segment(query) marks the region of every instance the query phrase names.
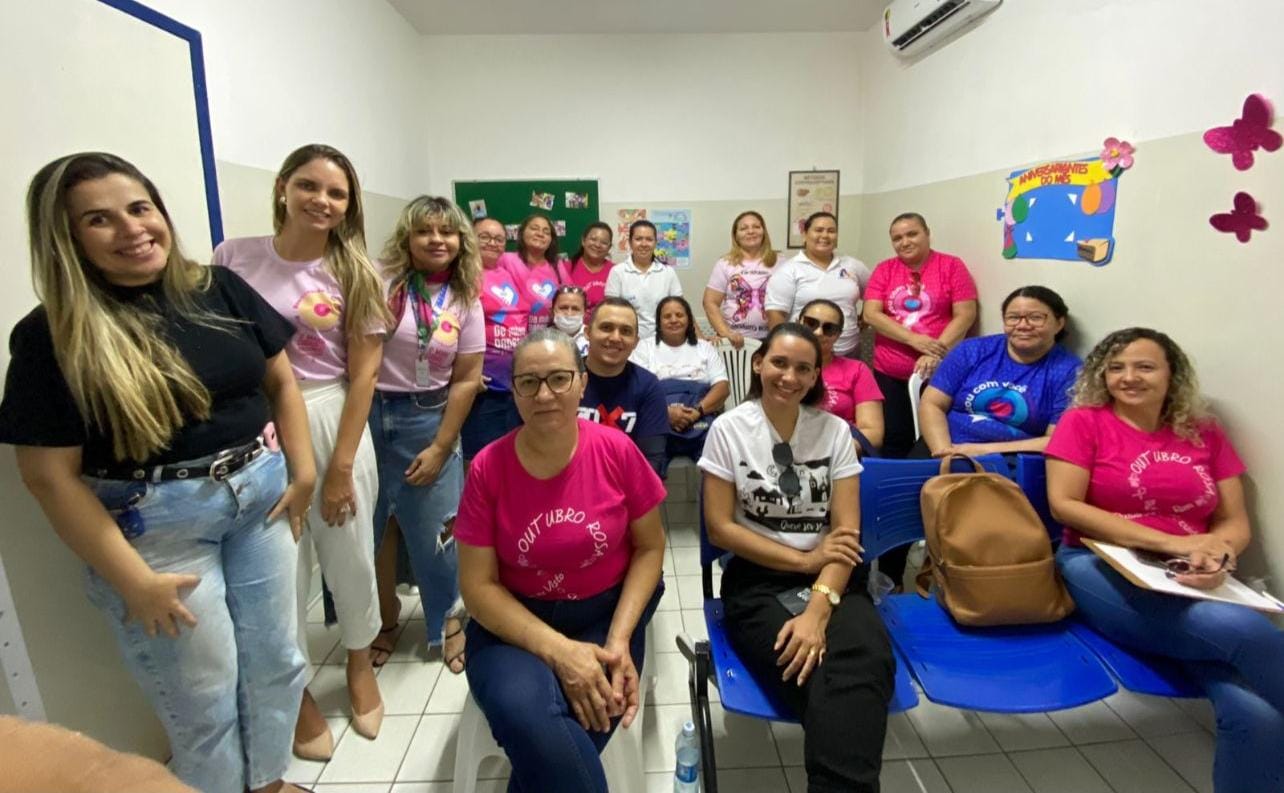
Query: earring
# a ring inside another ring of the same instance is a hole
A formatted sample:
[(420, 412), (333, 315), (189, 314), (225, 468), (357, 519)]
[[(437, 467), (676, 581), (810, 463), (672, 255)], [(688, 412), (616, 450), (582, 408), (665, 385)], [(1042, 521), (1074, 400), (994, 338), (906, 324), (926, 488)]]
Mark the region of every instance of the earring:
[(284, 196), (280, 196), (279, 199), (279, 203), (283, 205), (286, 204), (286, 199)]

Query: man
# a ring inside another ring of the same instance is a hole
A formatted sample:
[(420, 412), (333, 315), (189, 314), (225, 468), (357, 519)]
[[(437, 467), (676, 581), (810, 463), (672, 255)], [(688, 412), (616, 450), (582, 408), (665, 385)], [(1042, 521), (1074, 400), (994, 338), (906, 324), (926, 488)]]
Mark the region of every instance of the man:
[(626, 299), (608, 296), (593, 312), (588, 331), (588, 350), (586, 358), (588, 381), (578, 412), (581, 418), (617, 428), (630, 436), (658, 473), (663, 463), (665, 446), (669, 426), (665, 394), (657, 377), (628, 360), (638, 343), (638, 314)]

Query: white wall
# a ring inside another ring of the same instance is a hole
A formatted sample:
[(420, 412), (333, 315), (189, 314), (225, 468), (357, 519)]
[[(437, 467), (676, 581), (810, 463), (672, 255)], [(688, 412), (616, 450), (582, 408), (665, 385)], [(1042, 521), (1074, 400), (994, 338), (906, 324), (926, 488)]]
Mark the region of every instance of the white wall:
[(1244, 96), (1257, 91), (1284, 103), (1280, 35), (1284, 30), (1284, 3), (1275, 0), (1008, 0), (967, 34), (910, 64), (898, 59), (883, 46), (878, 28), (862, 33), (860, 72), (864, 131), (864, 192), (878, 192), (1015, 166), (1032, 161), (1100, 151), (1100, 141), (1110, 134), (1134, 141), (1166, 137), (1223, 124), (1238, 116)]
[[(841, 169), (843, 192), (860, 191), (861, 159), (853, 142), (860, 138), (857, 34), (756, 34), (750, 35), (427, 36), (423, 110), (427, 118), (433, 191), (449, 194), (452, 180), (564, 176), (598, 178), (603, 203), (781, 199), (787, 191), (787, 171), (816, 167)], [(459, 98), (477, 115), (462, 118)]]

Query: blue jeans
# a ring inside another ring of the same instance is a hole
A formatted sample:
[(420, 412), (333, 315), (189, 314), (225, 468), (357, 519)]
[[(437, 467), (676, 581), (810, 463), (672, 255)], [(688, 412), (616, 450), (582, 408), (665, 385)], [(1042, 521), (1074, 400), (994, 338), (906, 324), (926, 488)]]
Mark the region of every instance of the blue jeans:
[(1057, 563), (1082, 618), (1102, 635), (1123, 646), (1177, 660), (1202, 687), (1214, 706), (1218, 728), (1213, 781), (1217, 793), (1255, 793), (1284, 790), (1284, 665), (1284, 635), (1262, 614), (1241, 606), (1156, 593), (1133, 586), (1090, 550), (1064, 547), (1057, 552)]
[[(497, 743), (503, 747), (513, 766), (508, 793), (607, 793), (608, 788), (599, 756), (620, 720), (612, 719), (610, 732), (586, 731), (571, 713), (556, 674), (541, 659), (527, 651), (504, 642), (473, 619), (467, 626), (466, 641), (468, 652), (467, 676), (471, 693), (487, 719)], [(580, 601), (550, 601), (516, 596), (519, 602), (550, 627), (576, 641), (603, 645), (623, 587), (618, 585), (600, 594)], [(648, 603), (630, 639), (630, 653), (641, 678), (643, 671), (646, 628), (665, 589), (661, 580)]]
[(86, 482), (113, 515), (131, 504), (144, 531), (129, 541), (155, 572), (199, 574), (201, 582), (183, 597), (199, 624), (174, 639), (162, 634), (149, 638), (137, 622), (125, 623), (126, 606), (117, 592), (90, 569), (87, 584), (89, 599), (108, 614), (127, 666), (150, 701), (167, 732), (173, 754), (170, 767), (183, 782), (207, 793), (240, 793), (245, 787), (258, 788), (283, 777), (289, 763), (293, 733), (307, 669), (296, 643), (296, 549), (286, 517), (266, 524), (265, 517), (286, 487), (286, 466), (281, 452), (266, 452), (223, 482), (205, 478), (149, 483), (86, 478)]
[(378, 464), (379, 493), (374, 515), (374, 547), (379, 548), (389, 516), (397, 518), (419, 589), (431, 647), (440, 644), (442, 624), (458, 598), (458, 560), (453, 534), (443, 538), (447, 525), (456, 515), (462, 490), (463, 469), (457, 448), (447, 456), (436, 479), (426, 486), (412, 486), (405, 481), (405, 472), (415, 457), (433, 442), (446, 407), (439, 396), (435, 402), (424, 394), (375, 392), (369, 422)]
[(521, 425), (521, 419), (516, 409), (513, 394), (508, 391), (485, 390), (477, 395), (460, 433), (463, 458), (470, 461), (484, 447)]

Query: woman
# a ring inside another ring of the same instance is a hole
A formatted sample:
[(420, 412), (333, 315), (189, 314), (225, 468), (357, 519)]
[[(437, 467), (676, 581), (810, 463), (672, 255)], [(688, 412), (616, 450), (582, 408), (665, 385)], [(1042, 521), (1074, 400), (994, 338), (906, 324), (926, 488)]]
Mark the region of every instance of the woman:
[[(88, 566), (88, 596), (107, 616), (127, 665), (170, 737), (171, 768), (188, 786), (217, 792), (298, 790), (282, 782), (307, 668), (295, 642), (295, 546), (316, 483), (305, 409), (284, 350), (294, 330), (236, 274), (224, 268), (204, 268), (182, 256), (170, 217), (154, 185), (131, 164), (111, 154), (83, 153), (60, 158), (41, 169), (32, 180), (27, 199), (33, 279), (42, 304), (17, 324), (10, 340), (12, 355), (0, 410), (0, 442), (16, 445), (19, 472), (59, 536)], [(282, 456), (270, 418), (281, 434)]]
[(650, 338), (655, 332), (655, 311), (661, 299), (668, 296), (683, 296), (682, 288), (676, 273), (672, 268), (655, 260), (656, 230), (654, 224), (646, 220), (637, 220), (629, 228), (630, 258), (614, 266), (608, 278), (604, 294), (609, 297), (622, 297), (632, 304), (638, 316), (638, 339)]
[[(699, 465), (704, 472), (704, 512), (711, 543), (734, 553), (724, 572), (721, 589), (729, 638), (759, 684), (777, 693), (799, 716), (805, 733), (805, 759), (809, 791), (877, 791), (894, 669), (888, 636), (867, 592), (868, 570), (859, 553), (858, 463), (847, 423), (817, 408), (825, 392), (819, 374), (822, 351), (813, 334), (802, 325), (786, 322), (774, 327), (754, 355), (749, 398), (715, 422)], [(799, 605), (796, 611), (781, 604), (786, 600)]]
[[(292, 152), (281, 166), (272, 192), (274, 236), (235, 239), (224, 242), (214, 251), (214, 264), (225, 266), (242, 276), (278, 313), (292, 321), (296, 331), (286, 350), (307, 407), (313, 453), (322, 478), (300, 545), (297, 582), (298, 642), (305, 661), (310, 663), (306, 629), (313, 565), (318, 563), (333, 599), (343, 644), (347, 651), (347, 677), (353, 729), (371, 740), (379, 731), (384, 709), (368, 650), (380, 627), (370, 527), (378, 491), (377, 470), (373, 446), (366, 426), (389, 319), (379, 276), (367, 258), (360, 187), (353, 165), (341, 152), (324, 145), (307, 145)], [(295, 731), (295, 753), (304, 759), (325, 760), (332, 756), (334, 744), (330, 728), (312, 695), (305, 689)]]
[(842, 334), (845, 320), (839, 306), (830, 300), (818, 299), (805, 304), (801, 313), (800, 322), (817, 336), (822, 350), (821, 365), (821, 379), (826, 393), (820, 407), (844, 420), (861, 433), (871, 452), (882, 446), (884, 433), (882, 404), (883, 396), (869, 367), (862, 361), (834, 355), (834, 344)]
[(571, 337), (580, 356), (586, 356), (588, 348), (588, 341), (585, 331), (585, 320), (587, 315), (586, 292), (582, 287), (572, 284), (566, 284), (559, 287), (554, 296), (553, 305), (553, 323), (556, 328)]
[(914, 420), (907, 382), (914, 372), (929, 380), (948, 351), (961, 341), (977, 317), (977, 289), (962, 259), (930, 249), (930, 232), (922, 215), (906, 212), (893, 219), (889, 232), (896, 256), (879, 263), (869, 280), (862, 319), (876, 330), (873, 367), (878, 384), (884, 395), (885, 426), (884, 457), (905, 457), (915, 443)]
[(525, 269), (515, 270), (511, 259), (502, 261), (506, 240), (503, 224), (492, 218), (482, 218), (473, 224), (479, 248), (482, 272), (479, 296), (485, 320), (485, 347), (482, 372), (482, 384), (461, 432), (462, 458), (466, 465), (482, 448), (518, 426), (520, 421), (513, 403), (510, 380), (512, 351), (528, 331), (529, 301), (525, 296)]
[(1004, 333), (964, 340), (946, 355), (923, 394), (919, 409), (922, 456), (956, 454), (975, 456), (991, 453), (1043, 452), (1057, 421), (1067, 407), (1081, 360), (1059, 343), (1065, 338), (1068, 308), (1057, 292), (1042, 286), (1027, 286), (1010, 293), (1001, 304)]
[(745, 211), (736, 216), (732, 225), (730, 250), (715, 264), (702, 299), (705, 315), (718, 336), (726, 339), (737, 349), (742, 348), (746, 337), (760, 340), (766, 335), (769, 323), (765, 310), (767, 284), (777, 260), (777, 254), (773, 247), (762, 216), (757, 211)]
[[(466, 215), (446, 198), (419, 196), (404, 208), (383, 250), (384, 276), (390, 281), (389, 302), (395, 329), (387, 340), (369, 421), (379, 467), (379, 496), (374, 517), (375, 545), (380, 546), (388, 519), (395, 517), (406, 545), (429, 632), (428, 649), (431, 656), (441, 649), (446, 665), (456, 672), (463, 670), (462, 609), (458, 607), (457, 557), (451, 529), (459, 504), (464, 469), (455, 445), (481, 379), (485, 323), (477, 294), (481, 275), (476, 238)], [(380, 579), (379, 588), (391, 590), (396, 581)]]
[(804, 221), (804, 250), (779, 267), (767, 283), (766, 312), (769, 325), (773, 327), (787, 320), (798, 320), (803, 306), (814, 299), (825, 298), (840, 306), (844, 319), (844, 330), (834, 344), (835, 353), (848, 357), (857, 357), (859, 352), (859, 327), (857, 305), (870, 277), (869, 269), (860, 261), (852, 257), (837, 254), (838, 227), (836, 218), (831, 212), (816, 212)]
[(660, 473), (663, 478), (672, 459), (681, 455), (698, 461), (713, 414), (720, 412), (730, 392), (729, 382), (722, 356), (708, 341), (698, 339), (690, 305), (681, 297), (671, 296), (660, 301), (656, 311), (656, 332), (654, 337), (640, 341), (632, 356), (634, 362), (653, 373), (660, 381), (666, 395), (670, 429), (666, 444), (666, 454)]
[(582, 234), (579, 247), (568, 262), (559, 263), (557, 271), (560, 284), (578, 286), (584, 290), (589, 313), (605, 298), (605, 289), (613, 264), (607, 257), (610, 251), (613, 237), (611, 226), (603, 222), (595, 221), (587, 226)]
[(467, 630), (470, 659), (467, 669), (469, 688), (513, 765), (510, 788), (526, 791), (608, 791), (599, 756), (617, 725), (628, 728), (637, 712), (646, 627), (662, 593), (661, 572), (665, 541), (658, 508), (665, 495), (663, 485), (625, 433), (576, 418), (585, 383), (583, 364), (568, 336), (552, 328), (528, 335), (514, 355), (513, 384), (523, 426), (480, 452), (471, 469), (456, 529), (460, 545), (460, 581), (471, 619)]
[(517, 251), (501, 254), (499, 261), (519, 277), (522, 296), (528, 307), (529, 327), (533, 329), (550, 325), (552, 296), (560, 280), (556, 267), (558, 263), (558, 245), (552, 222), (542, 214), (535, 213), (526, 217), (519, 226), (517, 236)]
[(1262, 615), (1245, 607), (1136, 588), (1080, 542), (1083, 536), (1167, 557), (1170, 573), (1181, 585), (1210, 590), (1222, 583), (1252, 540), (1242, 478), (1245, 468), (1219, 424), (1204, 409), (1191, 361), (1167, 335), (1149, 329), (1131, 328), (1110, 334), (1089, 353), (1076, 385), (1073, 406), (1062, 416), (1048, 445), (1048, 496), (1053, 515), (1066, 527), (1057, 562), (1081, 618), (1107, 638), (1134, 649), (1175, 659), (1204, 690), (1216, 710), (1218, 728), (1213, 776), (1216, 793), (1241, 793), (1284, 790), (1284, 678), (1278, 662), (1284, 655), (1284, 634)]

